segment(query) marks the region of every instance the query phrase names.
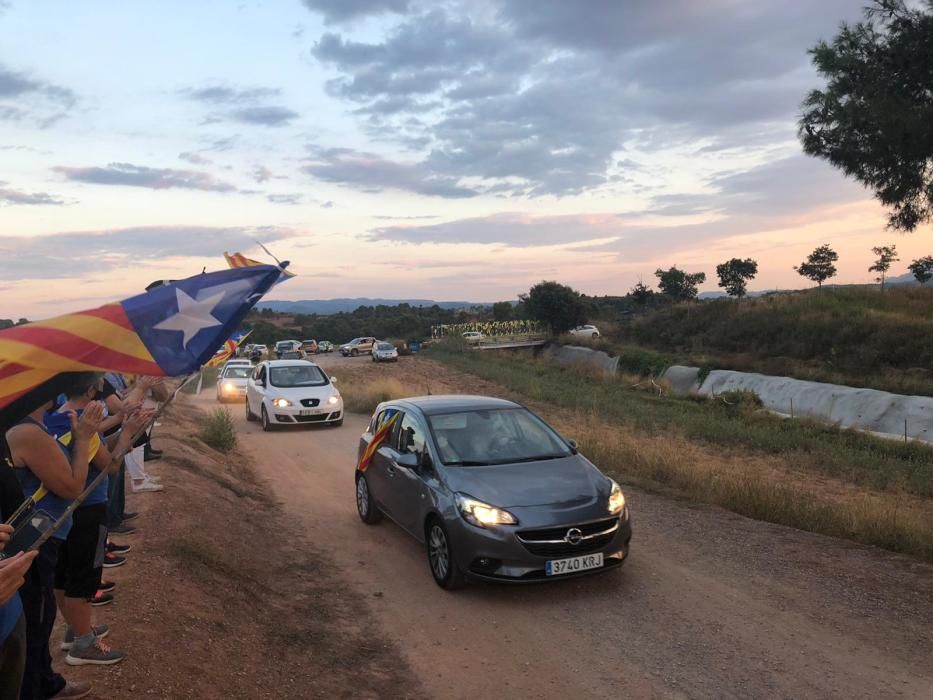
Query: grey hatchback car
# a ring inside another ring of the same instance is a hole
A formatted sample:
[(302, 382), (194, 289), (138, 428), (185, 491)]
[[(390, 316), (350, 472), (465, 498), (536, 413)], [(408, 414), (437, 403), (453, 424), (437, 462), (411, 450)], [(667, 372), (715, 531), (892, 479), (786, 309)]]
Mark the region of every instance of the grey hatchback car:
[(579, 453), (574, 442), (566, 440), (529, 409), (506, 400), (475, 396), (431, 396), (386, 402), (378, 406), (359, 444), (360, 460), (366, 454), (375, 434), (394, 417), (391, 430), (361, 470), (356, 471), (356, 498), (358, 513), (365, 524), (376, 524), (384, 514), (426, 546), (429, 566), (436, 583), (446, 589), (456, 588), (469, 578), (501, 582), (528, 582), (572, 577), (619, 567), (627, 557), (632, 533), (629, 514), (621, 488)]

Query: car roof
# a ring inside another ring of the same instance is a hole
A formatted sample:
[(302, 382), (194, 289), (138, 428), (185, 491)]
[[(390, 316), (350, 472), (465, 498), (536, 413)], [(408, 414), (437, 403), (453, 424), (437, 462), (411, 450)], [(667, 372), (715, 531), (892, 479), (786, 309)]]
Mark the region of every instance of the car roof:
[(305, 366), (309, 364), (316, 366), (316, 364), (305, 359), (301, 359), (287, 360), (278, 359), (276, 360), (270, 360), (265, 363), (271, 368), (299, 366)]
[(521, 408), (520, 405), (508, 400), (491, 397), (471, 395), (433, 395), (429, 396), (413, 397), (386, 402), (384, 405), (398, 406), (402, 407), (406, 405), (418, 408), (425, 415), (436, 415), (461, 411), (507, 409)]

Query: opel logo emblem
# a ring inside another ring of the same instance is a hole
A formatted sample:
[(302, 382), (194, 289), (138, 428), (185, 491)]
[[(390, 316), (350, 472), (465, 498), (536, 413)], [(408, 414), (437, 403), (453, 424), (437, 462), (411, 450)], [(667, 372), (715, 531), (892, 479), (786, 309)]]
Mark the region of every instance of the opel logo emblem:
[(565, 539), (568, 544), (574, 545), (578, 545), (582, 540), (583, 535), (581, 531), (577, 528), (570, 528), (565, 535)]

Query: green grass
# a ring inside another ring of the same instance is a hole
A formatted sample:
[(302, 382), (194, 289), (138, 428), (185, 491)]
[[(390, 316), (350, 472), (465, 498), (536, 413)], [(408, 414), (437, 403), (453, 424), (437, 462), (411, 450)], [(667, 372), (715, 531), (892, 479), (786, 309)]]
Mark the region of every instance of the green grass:
[(695, 304), (681, 304), (660, 309), (608, 335), (606, 342), (615, 354), (638, 353), (637, 348), (650, 348), (662, 357), (679, 363), (758, 372), (883, 389), (897, 393), (933, 395), (933, 288), (898, 286), (881, 293), (877, 288), (859, 287), (817, 290), (738, 300), (721, 299)]
[(218, 408), (202, 416), (200, 429), (198, 435), (203, 442), (213, 449), (223, 452), (228, 452), (236, 446), (236, 431), (231, 414), (226, 408)]
[(673, 430), (692, 440), (716, 446), (741, 448), (767, 454), (780, 455), (796, 467), (883, 491), (903, 490), (919, 496), (933, 496), (933, 449), (916, 443), (906, 444), (877, 438), (850, 430), (843, 430), (814, 421), (781, 419), (763, 412), (739, 411), (723, 402), (626, 390), (620, 381), (604, 381), (578, 373), (570, 368), (513, 357), (435, 352), (431, 355), (463, 370), (476, 374), (535, 400), (574, 410), (593, 410), (606, 420), (628, 426), (646, 435), (665, 434)]
[[(933, 526), (928, 511), (917, 507), (916, 497), (933, 497), (933, 449), (922, 445), (891, 442), (807, 420), (784, 420), (757, 410), (757, 397), (736, 393), (726, 401), (683, 398), (629, 390), (618, 380), (602, 380), (567, 368), (522, 356), (448, 352), (434, 349), (431, 356), (460, 370), (494, 382), (533, 401), (548, 404), (551, 420), (571, 419), (584, 452), (599, 465), (623, 479), (672, 488), (696, 500), (713, 503), (746, 516), (871, 544), (933, 561)], [(841, 495), (822, 491), (822, 484), (806, 475), (826, 475), (857, 488)]]

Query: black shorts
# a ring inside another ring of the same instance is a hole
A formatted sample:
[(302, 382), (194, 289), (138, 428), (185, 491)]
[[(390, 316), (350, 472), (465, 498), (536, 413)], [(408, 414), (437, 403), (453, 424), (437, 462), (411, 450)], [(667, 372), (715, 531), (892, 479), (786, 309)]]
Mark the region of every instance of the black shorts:
[(73, 515), (73, 524), (66, 540), (60, 547), (55, 575), (55, 589), (64, 591), (66, 597), (87, 599), (95, 595), (101, 583), (107, 533), (107, 504), (101, 503), (77, 508)]

